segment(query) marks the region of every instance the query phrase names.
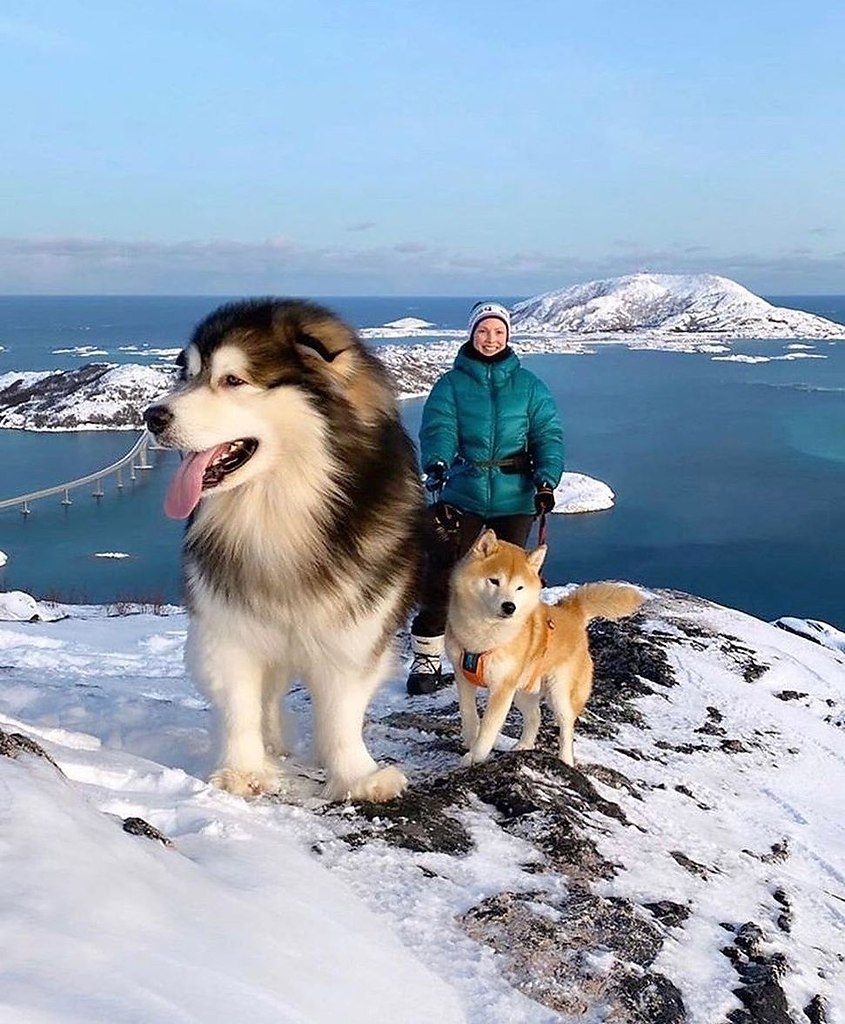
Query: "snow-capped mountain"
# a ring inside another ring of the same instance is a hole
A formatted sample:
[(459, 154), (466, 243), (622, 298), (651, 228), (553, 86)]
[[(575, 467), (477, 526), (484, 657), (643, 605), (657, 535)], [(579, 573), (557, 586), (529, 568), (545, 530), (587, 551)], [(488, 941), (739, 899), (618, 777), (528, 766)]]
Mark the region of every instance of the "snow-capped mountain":
[(773, 306), (732, 280), (717, 275), (682, 275), (640, 273), (590, 282), (550, 292), (519, 302), (512, 310), (513, 329), (520, 332), (553, 331), (593, 334), (611, 332), (715, 333), (740, 337), (771, 338), (845, 338), (845, 326), (805, 312)]
[[(437, 1022), (552, 1024), (571, 1020), (650, 1024), (842, 1024), (845, 1017), (845, 963), (842, 956), (845, 844), (841, 794), (845, 788), (845, 654), (692, 596), (658, 591), (634, 619), (590, 627), (597, 685), (576, 731), (575, 770), (554, 757), (555, 731), (545, 722), (538, 751), (513, 753), (506, 737), (487, 764), (461, 768), (460, 725), (454, 691), (409, 700), (399, 674), (377, 695), (368, 717), (368, 740), (376, 756), (404, 765), (412, 782), (407, 795), (387, 805), (325, 804), (293, 785), (284, 798), (246, 803), (204, 783), (211, 759), (210, 712), (183, 672), (186, 617), (173, 607), (111, 617), (107, 609), (60, 607), (62, 622), (0, 622), (0, 878), (0, 1019), (162, 1024), (184, 1021)], [(295, 686), (289, 704), (301, 727), (297, 758), (306, 758), (311, 739), (307, 693)]]

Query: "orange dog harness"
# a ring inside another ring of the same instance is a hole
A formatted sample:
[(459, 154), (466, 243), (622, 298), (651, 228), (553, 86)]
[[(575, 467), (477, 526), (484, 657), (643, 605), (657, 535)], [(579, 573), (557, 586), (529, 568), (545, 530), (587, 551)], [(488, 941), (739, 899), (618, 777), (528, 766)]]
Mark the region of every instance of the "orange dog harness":
[[(485, 679), (484, 666), (485, 658), (497, 649), (493, 648), (482, 652), (476, 652), (462, 651), (460, 665), (461, 671), (466, 680), (475, 686), (484, 688), (488, 685)], [(545, 621), (547, 627), (543, 652), (543, 656), (548, 646), (549, 635), (555, 628), (554, 621), (550, 618)], [(529, 682), (524, 688), (529, 692), (537, 687), (539, 672)]]
[(485, 652), (475, 653), (463, 651), (461, 659), (461, 670), (467, 681), (478, 687), (483, 687), (486, 685), (484, 681), (484, 661), (485, 655), (490, 653), (489, 651)]

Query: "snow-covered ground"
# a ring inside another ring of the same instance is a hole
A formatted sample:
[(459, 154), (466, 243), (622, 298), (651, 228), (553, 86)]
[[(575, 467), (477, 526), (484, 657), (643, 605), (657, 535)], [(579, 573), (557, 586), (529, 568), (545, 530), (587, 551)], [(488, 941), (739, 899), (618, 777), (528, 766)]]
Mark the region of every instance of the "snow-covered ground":
[[(204, 784), (212, 759), (209, 707), (183, 674), (186, 619), (179, 609), (110, 616), (109, 609), (62, 607), (62, 621), (0, 624), (0, 802), (0, 1021), (11, 1024), (225, 1022), (452, 1022), (535, 1024), (619, 1022), (718, 1024), (744, 1007), (754, 1022), (845, 1021), (845, 818), (845, 654), (695, 597), (657, 593), (632, 624), (603, 624), (593, 637), (597, 687), (577, 734), (575, 772), (545, 754), (496, 754), (489, 765), (459, 769), (458, 716), (453, 693), (408, 699), (400, 670), (373, 702), (367, 736), (378, 757), (403, 763), (411, 779), (411, 794), (395, 805), (326, 807), (317, 800), (243, 802)], [(307, 694), (297, 687), (289, 701), (302, 726), (297, 762), (306, 761), (310, 735)], [(17, 732), (38, 742), (59, 767), (29, 752)]]

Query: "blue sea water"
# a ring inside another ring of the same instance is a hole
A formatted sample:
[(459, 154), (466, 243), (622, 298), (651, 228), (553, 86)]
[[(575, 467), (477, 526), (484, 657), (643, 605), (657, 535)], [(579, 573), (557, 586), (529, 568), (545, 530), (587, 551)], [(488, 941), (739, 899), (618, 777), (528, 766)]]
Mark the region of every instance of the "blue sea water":
[[(845, 343), (814, 342), (810, 354), (824, 358), (782, 360), (788, 342), (734, 342), (733, 351), (773, 357), (768, 363), (714, 361), (709, 355), (629, 350), (619, 346), (600, 348), (595, 355), (528, 357), (525, 362), (549, 383), (566, 423), (568, 468), (606, 481), (618, 495), (614, 509), (584, 516), (552, 516), (547, 576), (552, 581), (620, 578), (693, 592), (769, 619), (786, 614), (823, 619), (845, 629), (842, 571), (845, 555), (841, 510), (845, 505)], [(69, 509), (51, 501), (37, 503), (31, 517), (0, 511), (0, 548), (10, 556), (0, 573), (0, 588), (96, 602), (133, 598), (179, 600), (179, 525), (164, 519), (160, 505), (176, 456), (160, 452), (157, 467), (120, 491), (106, 484), (107, 495), (98, 501), (80, 491)], [(0, 371), (76, 366), (93, 358), (117, 362), (159, 361), (149, 350), (181, 347), (194, 324), (222, 300), (208, 297), (6, 297), (0, 299)], [(106, 465), (129, 447), (135, 435), (116, 432), (48, 434), (0, 430), (0, 498), (55, 483)], [(462, 328), (472, 299), (342, 298), (324, 300), (358, 327), (377, 325), (402, 316), (419, 316), (446, 328)], [(844, 296), (779, 297), (775, 301), (845, 322)], [(415, 435), (422, 403), (413, 401), (404, 407), (407, 425)], [(115, 550), (132, 556), (118, 561), (94, 556)]]

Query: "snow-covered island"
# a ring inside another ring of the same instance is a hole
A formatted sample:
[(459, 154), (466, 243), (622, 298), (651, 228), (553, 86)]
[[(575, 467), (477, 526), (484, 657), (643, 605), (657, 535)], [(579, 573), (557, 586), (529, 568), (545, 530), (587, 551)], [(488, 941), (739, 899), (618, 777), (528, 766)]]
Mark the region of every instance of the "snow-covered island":
[[(590, 627), (597, 686), (576, 733), (576, 770), (553, 757), (554, 731), (545, 724), (538, 752), (509, 753), (510, 738), (485, 766), (460, 768), (459, 719), (454, 692), (409, 700), (400, 668), (371, 707), (367, 734), (375, 755), (404, 765), (412, 782), (408, 795), (388, 805), (324, 805), (314, 794), (313, 773), (304, 773), (283, 800), (241, 801), (204, 783), (211, 761), (208, 705), (186, 679), (182, 663), (186, 624), (182, 611), (53, 607), (64, 620), (0, 623), (0, 874), (4, 880), (0, 934), (7, 936), (0, 969), (0, 1017), (5, 1020), (172, 1024), (174, 1020), (394, 1024), (556, 1024), (571, 1020), (659, 1024), (843, 1022), (845, 965), (842, 954), (845, 756), (845, 653), (689, 595), (657, 591), (633, 620)], [(311, 737), (306, 691), (297, 686), (289, 699), (301, 731), (291, 770), (306, 759)], [(31, 610), (12, 597), (15, 619)]]
[(398, 333), (404, 335), (417, 331), (428, 330), (435, 327), (433, 323), (417, 317), (403, 317), (387, 323), (383, 325), (382, 329)]
[[(513, 340), (520, 355), (555, 353), (582, 354), (592, 352), (598, 344), (623, 344), (627, 347), (710, 353), (715, 357), (746, 361), (762, 358), (823, 358), (817, 354), (794, 351), (780, 357), (731, 354), (730, 341), (744, 339), (845, 339), (845, 326), (804, 312), (774, 307), (731, 280), (713, 275), (697, 276), (639, 274), (583, 284), (545, 294), (517, 304), (513, 310)], [(141, 429), (143, 409), (169, 389), (173, 375), (167, 367), (127, 364), (91, 363), (70, 371), (8, 372), (0, 376), (0, 427), (38, 430)], [(401, 398), (422, 397), (452, 362), (466, 335), (464, 330), (442, 329), (420, 318), (406, 317), (377, 327), (360, 329), (361, 337), (383, 341), (375, 351), (393, 374)], [(400, 337), (425, 339), (416, 344), (388, 343)]]
[(660, 337), (682, 334), (716, 334), (736, 338), (845, 338), (845, 325), (806, 312), (774, 306), (730, 279), (715, 275), (682, 275), (640, 273), (609, 279), (593, 281), (540, 295), (516, 304), (511, 312), (514, 332), (573, 332), (580, 335), (631, 333)]
[(615, 496), (611, 488), (605, 483), (580, 473), (564, 472), (558, 485), (555, 489), (555, 501), (554, 514), (575, 514), (605, 510), (613, 507)]

